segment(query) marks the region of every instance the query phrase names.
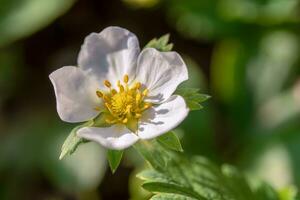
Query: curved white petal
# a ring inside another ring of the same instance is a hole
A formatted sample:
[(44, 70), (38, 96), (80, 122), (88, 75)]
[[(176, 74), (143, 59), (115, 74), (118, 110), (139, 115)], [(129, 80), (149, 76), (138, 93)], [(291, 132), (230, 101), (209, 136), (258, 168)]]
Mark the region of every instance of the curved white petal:
[(51, 73), (49, 77), (54, 87), (56, 97), (57, 111), (60, 117), (63, 121), (70, 122), (79, 122), (86, 121), (93, 118), (99, 114), (94, 108), (102, 103), (97, 99), (96, 92), (97, 87), (96, 83), (89, 79), (89, 78), (82, 70), (77, 67), (69, 66), (65, 66)]
[(151, 139), (161, 135), (173, 129), (179, 125), (183, 121), (187, 115), (189, 111), (183, 98), (177, 95), (173, 95), (165, 102), (159, 105), (153, 107), (143, 113), (143, 116), (139, 125), (138, 132), (138, 136), (142, 139)]
[(184, 62), (178, 53), (174, 52), (160, 52), (152, 48), (147, 49), (143, 50), (138, 59), (137, 70), (136, 75), (136, 79), (145, 85), (149, 90), (149, 96), (146, 100), (155, 103), (159, 103), (164, 101), (168, 99), (176, 89), (179, 84), (184, 81), (188, 79), (188, 73), (187, 68)]
[(101, 128), (99, 127), (86, 127), (82, 128), (77, 131), (77, 135), (86, 139), (91, 140), (92, 140), (99, 143), (105, 147), (109, 149), (121, 150), (126, 148), (132, 145), (136, 142), (137, 142), (139, 138), (133, 133), (129, 130), (123, 125), (112, 125), (114, 126)]
[(98, 34), (96, 33), (92, 33), (86, 37), (84, 43), (81, 48), (78, 59), (78, 64), (80, 68), (81, 68), (90, 75), (97, 79), (99, 82), (103, 82), (104, 79), (109, 79), (112, 84), (116, 84), (116, 81), (120, 79), (126, 74), (133, 78), (134, 78), (137, 59), (140, 52), (139, 43), (137, 37), (132, 33), (125, 29), (118, 27), (108, 27)]

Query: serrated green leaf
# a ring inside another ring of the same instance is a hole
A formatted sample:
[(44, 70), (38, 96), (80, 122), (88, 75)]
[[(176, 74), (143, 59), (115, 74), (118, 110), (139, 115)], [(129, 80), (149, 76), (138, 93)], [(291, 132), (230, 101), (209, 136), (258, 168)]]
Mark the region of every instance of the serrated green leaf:
[(244, 200), (279, 200), (279, 195), (272, 187), (266, 184), (262, 184), (258, 187), (254, 188), (250, 183), (246, 176), (235, 168), (228, 165), (224, 165), (220, 168), (205, 158), (201, 157), (193, 157), (188, 159), (179, 154), (177, 154), (169, 159), (165, 168), (156, 168), (143, 171), (136, 176), (144, 181), (143, 188), (155, 194), (152, 198), (158, 200), (162, 199), (197, 200)]
[(168, 43), (169, 41), (170, 34), (166, 34), (164, 35), (159, 38), (155, 38), (148, 42), (146, 46), (144, 47), (147, 48), (154, 48), (160, 51), (167, 52), (167, 51), (171, 51), (173, 47), (173, 44), (172, 43)]
[(186, 103), (190, 110), (199, 110), (203, 108), (203, 107), (200, 103), (204, 102), (205, 101), (211, 97), (208, 95), (199, 93), (199, 89), (195, 88), (178, 88), (175, 92), (175, 94), (177, 94), (181, 96), (185, 99)]
[(93, 121), (89, 121), (72, 129), (71, 133), (68, 136), (64, 142), (61, 149), (61, 153), (59, 157), (60, 160), (64, 158), (67, 155), (71, 155), (77, 148), (81, 143), (87, 142), (88, 141), (84, 139), (77, 136), (76, 134), (77, 130), (78, 130), (83, 127), (89, 126), (93, 124)]
[(156, 194), (158, 195), (154, 195), (151, 199), (152, 200), (198, 200), (194, 198), (193, 198), (180, 195), (176, 194)]
[(171, 132), (168, 132), (164, 134), (157, 138), (157, 141), (161, 144), (167, 148), (168, 148), (175, 151), (183, 152), (183, 149), (181, 145), (180, 141), (177, 136), (174, 132), (170, 131)]
[(123, 150), (120, 151), (116, 150), (108, 150), (107, 154), (107, 158), (109, 163), (110, 168), (113, 174), (115, 172), (119, 165), (121, 161), (123, 154)]
[(186, 103), (189, 109), (193, 111), (194, 110), (199, 110), (203, 108), (204, 107), (197, 102), (193, 101), (187, 101)]
[(159, 192), (175, 194), (182, 195), (188, 198), (192, 198), (200, 200), (205, 200), (207, 199), (201, 196), (197, 193), (193, 191), (188, 188), (183, 187), (179, 185), (170, 183), (154, 182), (147, 182), (142, 185), (144, 189), (155, 193)]

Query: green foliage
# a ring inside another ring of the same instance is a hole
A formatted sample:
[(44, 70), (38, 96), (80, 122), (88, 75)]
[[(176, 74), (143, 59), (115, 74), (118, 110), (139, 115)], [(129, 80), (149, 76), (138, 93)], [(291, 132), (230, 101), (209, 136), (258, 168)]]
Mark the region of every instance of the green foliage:
[(287, 187), (279, 191), (280, 199), (281, 200), (298, 200), (300, 199), (296, 197), (297, 195), (297, 190), (295, 186), (289, 186), (291, 187)]
[(159, 169), (163, 169), (166, 165), (166, 161), (164, 157), (161, 156), (161, 153), (164, 152), (164, 148), (160, 145), (159, 145), (157, 141), (153, 140), (151, 141), (141, 140), (135, 144), (134, 143), (134, 147), (143, 158), (150, 163), (150, 165), (154, 167)]
[(155, 38), (148, 42), (146, 46), (144, 47), (147, 48), (154, 48), (160, 51), (167, 52), (167, 51), (171, 51), (173, 47), (173, 44), (171, 43), (169, 43), (169, 39), (170, 35), (168, 34), (166, 34), (164, 35), (159, 38)]
[[(263, 27), (266, 29), (271, 26), (276, 27), (276, 25), (288, 24), (292, 22), (298, 22), (299, 20), (295, 18), (299, 1), (297, 0), (288, 1), (284, 0), (230, 0), (208, 1), (190, 0), (184, 1), (170, 0), (166, 6), (167, 12), (166, 12), (170, 20), (170, 24), (180, 33), (185, 37), (189, 37), (199, 41), (204, 39), (209, 40), (223, 38), (229, 38), (232, 36), (247, 36), (262, 33)], [(293, 25), (297, 26), (296, 23)]]
[(115, 172), (119, 165), (122, 159), (123, 153), (122, 149), (121, 151), (115, 150), (108, 150), (107, 154), (107, 158), (109, 163), (110, 168), (113, 174)]
[(183, 150), (182, 146), (181, 145), (180, 141), (177, 136), (173, 131), (171, 131), (169, 132), (164, 134), (157, 138), (157, 140), (159, 143), (167, 148), (171, 149), (172, 150), (182, 152)]
[(62, 146), (61, 151), (61, 153), (59, 159), (63, 159), (66, 155), (70, 155), (75, 152), (75, 151), (80, 144), (88, 141), (86, 141), (86, 140), (77, 136), (76, 133), (80, 128), (84, 127), (89, 126), (94, 123), (92, 122), (94, 121), (89, 121), (72, 129), (71, 133), (69, 135), (66, 139)]
[(28, 0), (24, 1), (12, 0), (1, 0), (0, 17), (0, 46), (7, 44), (25, 36), (29, 35), (46, 26), (56, 18), (61, 15), (71, 7), (75, 1), (73, 0), (67, 0), (63, 1), (57, 0)]
[[(279, 195), (272, 187), (264, 183), (257, 181), (260, 184), (252, 184), (244, 174), (240, 172), (234, 167), (228, 165), (224, 165), (220, 168), (205, 158), (197, 156), (187, 158), (181, 154), (176, 154), (166, 151), (160, 151), (162, 152), (154, 157), (148, 156), (143, 157), (152, 165), (152, 169), (145, 170), (138, 174), (137, 176), (144, 181), (142, 187), (155, 195), (150, 199), (162, 199), (166, 200), (170, 199), (189, 200), (271, 200), (280, 200)], [(151, 163), (156, 163), (157, 156), (161, 157), (162, 160), (165, 160), (165, 167), (159, 167)], [(157, 144), (153, 142), (146, 145), (149, 146), (153, 145), (158, 149)]]
[(187, 104), (187, 105), (190, 109), (191, 110), (199, 110), (203, 108), (201, 104), (199, 104), (205, 101), (210, 98), (210, 96), (205, 94), (201, 94), (199, 93), (199, 89), (195, 88), (178, 88), (175, 93), (183, 97), (185, 100)]

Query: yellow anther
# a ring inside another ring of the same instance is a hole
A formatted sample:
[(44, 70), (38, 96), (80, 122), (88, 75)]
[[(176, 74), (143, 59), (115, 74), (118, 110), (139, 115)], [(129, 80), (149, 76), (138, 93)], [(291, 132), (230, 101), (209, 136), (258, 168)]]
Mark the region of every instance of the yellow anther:
[(150, 103), (145, 103), (142, 109), (141, 110), (143, 111), (151, 107), (153, 105)]
[(141, 94), (139, 92), (136, 96), (136, 103), (139, 103), (141, 99)]
[(104, 97), (103, 96), (103, 93), (100, 91), (96, 91), (96, 95), (100, 98)]
[(140, 113), (136, 113), (135, 116), (135, 118), (140, 118), (142, 115)]
[(120, 92), (124, 92), (124, 86), (120, 84), (119, 86), (119, 90)]
[(129, 78), (127, 74), (126, 73), (123, 78), (124, 83), (126, 83), (127, 85)]
[(105, 102), (106, 100), (106, 102), (110, 101), (110, 98), (108, 96), (104, 95), (103, 95), (103, 97), (102, 97)]
[(138, 89), (136, 90), (140, 89), (141, 85), (140, 81), (139, 83), (138, 81), (135, 85), (135, 89)]
[(115, 89), (112, 89), (111, 92), (114, 96), (117, 92)]
[(131, 112), (130, 111), (132, 107), (132, 105), (127, 105), (126, 110), (127, 112)]
[(128, 118), (124, 118), (122, 121), (123, 124), (124, 122), (124, 124), (128, 122)]
[(107, 91), (103, 91), (97, 90), (96, 95), (103, 100), (105, 106), (98, 106), (93, 109), (99, 111), (103, 111), (104, 115), (104, 119), (107, 124), (116, 124), (118, 123), (123, 124), (132, 128), (132, 123), (137, 126), (138, 121), (143, 115), (143, 111), (151, 107), (153, 104), (144, 101), (145, 96), (147, 96), (149, 92), (147, 88), (142, 90), (142, 85), (140, 82), (136, 82), (132, 85), (128, 84), (130, 79), (126, 73), (121, 80), (117, 81), (116, 88), (113, 87), (111, 83), (107, 80), (104, 81), (104, 85), (108, 88)]
[(142, 94), (144, 95), (142, 96), (147, 96), (149, 92), (149, 90), (147, 89), (145, 89)]
[(107, 80), (105, 80), (104, 83), (105, 86), (109, 88), (111, 87), (111, 83)]

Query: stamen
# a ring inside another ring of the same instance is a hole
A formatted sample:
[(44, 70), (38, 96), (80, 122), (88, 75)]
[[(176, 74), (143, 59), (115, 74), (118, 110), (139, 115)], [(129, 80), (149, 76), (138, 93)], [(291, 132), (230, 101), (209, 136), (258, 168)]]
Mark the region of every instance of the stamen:
[(143, 91), (143, 96), (147, 96), (149, 91), (150, 90), (146, 89)]
[(104, 83), (105, 86), (109, 88), (111, 87), (111, 83), (107, 80), (105, 80)]
[(138, 104), (140, 102), (141, 98), (141, 94), (139, 92), (136, 96), (136, 103)]
[(126, 73), (123, 78), (124, 83), (126, 83), (127, 85), (129, 78), (127, 74)]
[(132, 107), (132, 105), (128, 105), (126, 108), (126, 111), (129, 113)]
[(119, 86), (119, 90), (120, 92), (124, 92), (124, 87), (121, 83)]
[(103, 96), (103, 93), (100, 91), (96, 91), (96, 95), (100, 98), (104, 97)]
[(153, 105), (150, 103), (145, 103), (145, 104), (141, 109), (141, 111), (143, 111), (151, 107)]
[[(132, 128), (132, 126), (134, 130), (137, 130), (137, 126), (138, 120), (142, 117), (143, 111), (144, 111), (152, 106), (152, 103), (144, 102), (144, 98), (148, 95), (149, 91), (147, 88), (141, 89), (142, 85), (140, 82), (136, 82), (132, 85), (128, 84), (130, 80), (128, 74), (124, 74), (123, 79), (117, 81), (117, 87), (113, 88), (111, 83), (107, 79), (103, 83), (108, 89), (108, 91), (103, 91), (97, 90), (96, 93), (97, 97), (101, 98), (104, 103), (104, 107), (100, 106), (93, 108), (98, 111), (103, 111), (105, 115), (104, 116), (105, 122), (108, 124), (113, 124), (120, 123)], [(134, 126), (131, 125), (134, 124)]]
[(117, 92), (115, 89), (112, 89), (111, 92), (114, 96)]
[(135, 116), (135, 118), (140, 118), (142, 115), (138, 113), (136, 113)]
[(111, 113), (113, 113), (113, 111), (110, 106), (110, 104), (106, 103), (105, 104), (105, 105), (110, 112)]
[(141, 85), (140, 81), (139, 83), (138, 81), (135, 85), (135, 87), (137, 90), (140, 89)]
[(110, 100), (110, 98), (108, 96), (104, 95), (103, 96), (103, 100), (107, 102), (111, 101)]
[(126, 124), (128, 122), (128, 118), (124, 118), (126, 119), (122, 120), (122, 123)]

